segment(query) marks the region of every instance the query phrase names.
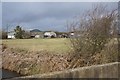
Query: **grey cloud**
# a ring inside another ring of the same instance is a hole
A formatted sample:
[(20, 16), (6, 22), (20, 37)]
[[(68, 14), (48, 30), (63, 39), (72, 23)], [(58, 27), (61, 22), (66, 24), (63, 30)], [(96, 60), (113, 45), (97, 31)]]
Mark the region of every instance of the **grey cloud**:
[[(54, 2), (56, 3), (49, 2), (51, 3), (47, 2), (46, 3), (44, 2), (37, 2), (39, 3), (33, 2), (5, 2), (7, 3), (3, 3), (2, 10), (3, 15), (1, 16), (3, 16), (2, 21), (3, 19), (3, 26), (6, 26), (6, 24), (17, 24), (21, 23), (24, 27), (24, 25), (28, 28), (38, 28), (46, 30), (49, 28), (51, 29), (53, 28), (57, 30), (62, 30), (64, 27), (66, 20), (68, 20), (70, 18), (74, 17), (74, 16), (82, 14), (84, 10), (90, 9), (93, 3), (87, 2), (88, 3), (76, 2), (70, 2), (72, 3), (64, 2), (58, 3)], [(111, 7), (109, 8), (111, 9), (115, 8), (117, 7), (117, 3), (108, 3), (106, 4), (113, 6)]]

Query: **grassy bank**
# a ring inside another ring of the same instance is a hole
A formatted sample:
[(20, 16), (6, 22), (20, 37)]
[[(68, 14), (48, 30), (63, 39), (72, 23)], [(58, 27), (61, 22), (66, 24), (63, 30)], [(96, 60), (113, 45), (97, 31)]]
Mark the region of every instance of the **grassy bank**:
[(68, 53), (70, 48), (69, 40), (65, 38), (53, 38), (51, 39), (11, 39), (3, 40), (3, 43), (5, 47), (3, 51), (3, 60), (2, 67), (5, 69), (12, 70), (10, 71), (15, 71), (23, 75), (27, 75), (38, 74), (46, 73), (56, 71), (60, 71), (66, 69), (68, 64), (67, 59), (68, 56), (65, 55), (68, 55), (64, 53)]
[(27, 75), (38, 74), (46, 73), (56, 71), (60, 71), (66, 69), (68, 65), (67, 59), (68, 55), (64, 53), (68, 53), (70, 45), (69, 42), (69, 40), (65, 38), (55, 38), (51, 39), (11, 39), (3, 40), (3, 43), (5, 47), (3, 51), (3, 60), (2, 67), (5, 69), (12, 70), (10, 71), (15, 71), (23, 75)]

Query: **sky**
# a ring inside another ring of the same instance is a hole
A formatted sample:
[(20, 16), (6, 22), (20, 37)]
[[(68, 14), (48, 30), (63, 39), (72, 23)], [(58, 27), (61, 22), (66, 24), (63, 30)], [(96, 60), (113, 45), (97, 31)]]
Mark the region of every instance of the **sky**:
[[(14, 29), (15, 27), (15, 26), (19, 25), (24, 29), (28, 30), (33, 29), (38, 29), (42, 31), (49, 30), (61, 31), (65, 31), (67, 30), (66, 23), (67, 25), (67, 21), (71, 20), (76, 16), (83, 14), (83, 12), (90, 9), (94, 4), (99, 4), (96, 2), (97, 3), (93, 2), (2, 2), (2, 27), (5, 28), (7, 27), (5, 26), (9, 26), (9, 29), (10, 31)], [(107, 5), (109, 10), (116, 9), (118, 7), (117, 2), (106, 2), (102, 3)]]

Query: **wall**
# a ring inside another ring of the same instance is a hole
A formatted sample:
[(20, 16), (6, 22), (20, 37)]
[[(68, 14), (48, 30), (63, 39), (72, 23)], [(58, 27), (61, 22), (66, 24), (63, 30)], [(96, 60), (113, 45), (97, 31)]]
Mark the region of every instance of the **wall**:
[(39, 74), (28, 76), (18, 78), (14, 78), (14, 79), (27, 78), (118, 78), (119, 77), (120, 79), (120, 73), (119, 72), (120, 66), (120, 62), (113, 62), (115, 63), (111, 63), (100, 65), (96, 65), (92, 66), (84, 67), (73, 69), (63, 71), (48, 73), (50, 74)]

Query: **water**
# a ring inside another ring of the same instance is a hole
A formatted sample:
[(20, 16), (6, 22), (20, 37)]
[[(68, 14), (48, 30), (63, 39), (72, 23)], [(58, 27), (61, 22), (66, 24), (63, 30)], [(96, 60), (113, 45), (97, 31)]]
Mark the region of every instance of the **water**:
[(5, 79), (16, 77), (20, 77), (21, 75), (15, 72), (10, 71), (5, 69), (2, 69), (2, 78)]

